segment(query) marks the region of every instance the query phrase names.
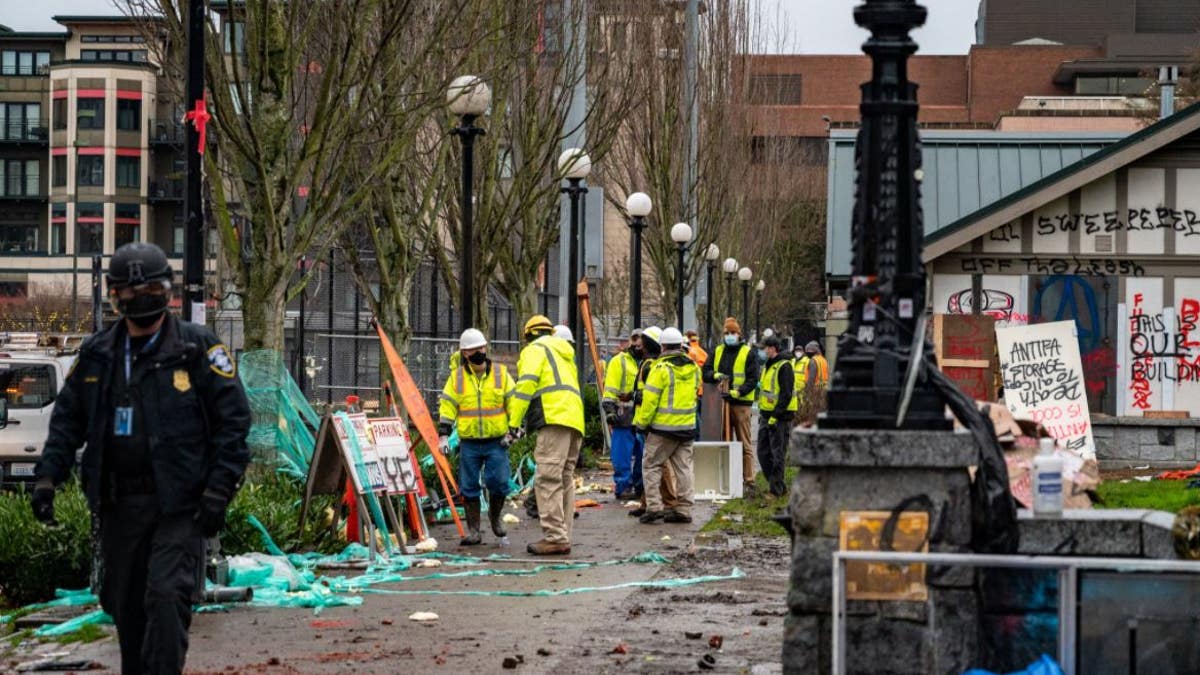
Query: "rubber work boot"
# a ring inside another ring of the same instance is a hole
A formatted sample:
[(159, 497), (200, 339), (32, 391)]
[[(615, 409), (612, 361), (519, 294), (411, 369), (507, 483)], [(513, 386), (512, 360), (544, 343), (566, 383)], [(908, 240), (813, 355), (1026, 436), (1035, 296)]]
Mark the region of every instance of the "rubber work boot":
[(639, 521), (642, 524), (654, 524), (664, 519), (665, 515), (664, 511), (647, 511), (642, 515), (640, 516)]
[(692, 523), (693, 521), (691, 516), (682, 514), (674, 510), (668, 510), (663, 517), (664, 522), (669, 523)]
[(479, 545), (482, 540), (480, 530), (480, 518), (481, 518), (479, 497), (474, 499), (468, 499), (465, 504), (466, 520), (468, 531), (467, 535), (459, 541), (461, 546), (470, 546)]
[(548, 555), (568, 555), (571, 551), (571, 547), (569, 543), (561, 543), (551, 542), (544, 539), (528, 545), (527, 550), (530, 554), (539, 556)]
[(498, 538), (503, 538), (508, 534), (502, 522), (503, 508), (505, 504), (505, 496), (501, 494), (491, 494), (489, 497), (489, 519), (493, 534)]

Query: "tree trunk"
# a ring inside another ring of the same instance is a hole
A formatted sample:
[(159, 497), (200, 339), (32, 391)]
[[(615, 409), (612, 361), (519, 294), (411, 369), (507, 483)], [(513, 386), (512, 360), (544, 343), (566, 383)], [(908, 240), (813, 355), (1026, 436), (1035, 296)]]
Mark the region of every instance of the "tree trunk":
[(242, 313), (245, 350), (269, 349), (279, 352), (283, 352), (285, 330), (284, 326), (288, 275), (278, 273), (278, 270), (255, 270), (250, 276), (249, 283), (241, 285), (244, 289), (242, 307)]

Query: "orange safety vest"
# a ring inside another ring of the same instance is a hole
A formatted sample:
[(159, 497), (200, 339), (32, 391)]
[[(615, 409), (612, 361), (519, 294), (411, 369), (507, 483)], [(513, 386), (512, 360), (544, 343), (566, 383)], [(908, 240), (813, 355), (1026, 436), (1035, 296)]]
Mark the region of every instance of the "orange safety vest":
[[(701, 346), (698, 341), (688, 343), (687, 353), (689, 357), (698, 367), (702, 369), (708, 359), (708, 354)], [(698, 386), (698, 396), (703, 396), (703, 382), (701, 381)]]

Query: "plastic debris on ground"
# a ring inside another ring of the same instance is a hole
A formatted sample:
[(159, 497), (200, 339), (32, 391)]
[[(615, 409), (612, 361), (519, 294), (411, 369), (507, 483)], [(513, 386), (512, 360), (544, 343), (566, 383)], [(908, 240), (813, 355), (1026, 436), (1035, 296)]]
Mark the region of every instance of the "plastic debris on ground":
[(516, 515), (509, 513), (503, 515), (501, 519), (503, 523), (508, 524), (520, 524), (520, 519)]
[(435, 621), (439, 619), (439, 617), (436, 613), (430, 612), (415, 612), (408, 617), (411, 621), (424, 622)]

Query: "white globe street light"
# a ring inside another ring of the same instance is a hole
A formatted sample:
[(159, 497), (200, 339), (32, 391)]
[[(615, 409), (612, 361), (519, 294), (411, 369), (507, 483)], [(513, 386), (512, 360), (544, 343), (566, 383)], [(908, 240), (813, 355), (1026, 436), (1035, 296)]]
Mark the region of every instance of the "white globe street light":
[(564, 151), (558, 158), (558, 168), (561, 175), (568, 180), (583, 180), (589, 176), (592, 168), (592, 163), (588, 154), (580, 148), (571, 148)]
[(626, 201), (626, 210), (630, 217), (629, 225), (633, 232), (634, 241), (631, 253), (631, 262), (630, 307), (633, 327), (641, 329), (641, 291), (642, 265), (641, 261), (642, 241), (642, 232), (646, 225), (645, 218), (651, 213), (653, 205), (651, 198), (647, 194), (640, 192), (629, 194)]
[(685, 255), (688, 242), (692, 240), (693, 230), (687, 222), (679, 222), (672, 226), (670, 233), (671, 238), (678, 246), (678, 257), (676, 273), (676, 292), (677, 326), (683, 330), (684, 308), (684, 290), (685, 286), (684, 279)]
[(447, 92), (447, 102), (450, 110), (453, 114), (461, 116), (478, 116), (484, 114), (490, 106), (491, 100), (491, 91), (487, 84), (479, 77), (472, 75), (463, 75), (454, 79), (449, 86)]

